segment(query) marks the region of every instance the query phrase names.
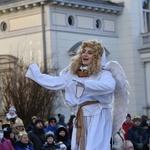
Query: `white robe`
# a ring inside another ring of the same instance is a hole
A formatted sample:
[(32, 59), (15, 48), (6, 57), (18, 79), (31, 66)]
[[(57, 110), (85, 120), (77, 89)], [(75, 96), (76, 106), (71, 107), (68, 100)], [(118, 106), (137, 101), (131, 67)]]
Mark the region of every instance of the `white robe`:
[[(71, 74), (70, 71), (69, 71), (64, 74), (59, 75), (61, 76), (52, 76), (44, 74), (41, 74), (39, 67), (35, 64), (31, 64), (25, 76), (35, 81), (42, 86), (48, 89), (55, 90), (64, 90), (66, 104), (70, 107), (71, 111), (72, 111), (76, 114), (78, 109), (78, 105), (84, 102), (89, 101), (99, 101), (100, 103), (89, 105), (82, 107), (83, 111), (85, 130), (85, 150), (110, 150), (110, 140), (112, 132), (112, 122), (111, 113), (110, 109), (111, 109), (110, 105), (112, 101), (113, 93), (114, 92), (116, 83), (112, 75), (109, 71), (103, 70), (96, 76), (84, 77), (79, 77), (76, 75)], [(74, 126), (73, 132), (71, 149), (74, 150), (80, 150), (76, 144), (75, 142), (76, 134), (76, 129)], [(76, 84), (72, 79), (78, 80), (79, 81), (83, 83), (85, 88), (84, 90), (81, 88), (76, 94)], [(81, 92), (82, 96), (78, 98), (75, 95), (79, 93), (78, 92)]]

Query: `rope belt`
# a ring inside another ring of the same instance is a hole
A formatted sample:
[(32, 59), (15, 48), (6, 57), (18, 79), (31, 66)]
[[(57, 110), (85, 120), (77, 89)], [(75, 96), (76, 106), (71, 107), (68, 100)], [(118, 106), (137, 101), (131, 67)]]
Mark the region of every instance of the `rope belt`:
[(80, 149), (81, 150), (85, 150), (85, 141), (84, 128), (83, 113), (82, 107), (88, 105), (99, 103), (101, 102), (98, 101), (89, 101), (85, 102), (79, 105), (79, 106), (76, 118), (76, 126), (77, 130), (76, 139), (76, 144), (80, 145), (79, 144), (79, 142), (81, 142)]

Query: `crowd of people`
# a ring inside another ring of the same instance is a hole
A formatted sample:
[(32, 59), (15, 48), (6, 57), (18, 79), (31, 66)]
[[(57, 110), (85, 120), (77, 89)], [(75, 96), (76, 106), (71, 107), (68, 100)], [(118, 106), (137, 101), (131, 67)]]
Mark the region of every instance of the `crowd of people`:
[[(9, 110), (9, 111), (6, 115), (6, 120), (2, 121), (1, 119), (0, 122), (0, 150), (71, 150), (71, 142), (73, 122), (75, 115), (71, 115), (69, 120), (68, 123), (65, 123), (65, 116), (62, 114), (58, 114), (58, 122), (55, 116), (49, 118), (48, 120), (48, 124), (45, 125), (42, 119), (37, 117), (38, 116), (33, 116), (31, 119), (31, 123), (26, 127), (25, 127), (22, 119), (20, 119), (16, 113), (16, 109), (12, 106)], [(127, 114), (126, 119), (122, 126), (115, 136), (111, 138), (110, 146), (112, 150), (147, 150), (149, 149), (150, 127), (147, 121), (148, 119), (146, 115), (141, 116), (135, 115), (132, 119), (130, 114)]]
[(65, 116), (61, 114), (57, 115), (59, 116), (58, 121), (57, 121), (56, 117), (53, 116), (48, 119), (48, 124), (45, 125), (43, 119), (36, 116), (31, 117), (31, 123), (26, 127), (25, 127), (22, 119), (17, 115), (16, 110), (14, 106), (12, 106), (9, 110), (9, 111), (6, 115), (6, 119), (4, 120), (0, 120), (0, 150), (71, 150), (71, 136), (72, 132), (73, 120), (75, 117), (74, 115), (70, 115), (70, 119), (69, 119), (68, 123), (65, 123)]
[(113, 141), (114, 143), (112, 145), (112, 149), (115, 150), (149, 150), (150, 146), (149, 144), (150, 132), (150, 127), (148, 121), (148, 117), (145, 115), (140, 116), (138, 115), (133, 116), (133, 119), (129, 113), (128, 113), (126, 117), (126, 119), (122, 126), (115, 136), (113, 137)]

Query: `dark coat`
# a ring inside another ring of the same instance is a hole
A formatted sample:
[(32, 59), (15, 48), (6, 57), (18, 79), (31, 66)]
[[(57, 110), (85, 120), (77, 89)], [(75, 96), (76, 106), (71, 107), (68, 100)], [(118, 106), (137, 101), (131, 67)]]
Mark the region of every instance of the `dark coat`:
[[(55, 133), (56, 139), (56, 143), (63, 142), (63, 144), (65, 144), (67, 148), (67, 150), (70, 150), (71, 148), (71, 141), (69, 136), (68, 133), (67, 129), (63, 126), (59, 126), (57, 130), (56, 131), (56, 135)], [(64, 137), (60, 136), (59, 134), (62, 130), (66, 132), (64, 133), (66, 133)]]
[(30, 141), (26, 144), (21, 142), (22, 141), (16, 141), (14, 144), (14, 146), (15, 150), (34, 150), (32, 143)]
[(34, 150), (41, 150), (42, 147), (45, 142), (46, 142), (44, 129), (39, 129), (35, 127), (34, 127), (32, 131), (28, 132), (28, 136), (30, 141), (33, 143)]
[(137, 127), (133, 126), (132, 127), (128, 129), (127, 135), (127, 139), (130, 140), (133, 144), (135, 148), (137, 147), (137, 143), (141, 143), (145, 146), (143, 147), (147, 147), (148, 141), (148, 135), (146, 130), (141, 127)]
[(33, 125), (35, 124), (31, 122), (27, 128), (26, 127), (26, 131), (27, 133), (33, 129), (35, 125)]
[(59, 146), (53, 143), (51, 144), (45, 143), (47, 144), (44, 144), (41, 150), (59, 150), (60, 149)]

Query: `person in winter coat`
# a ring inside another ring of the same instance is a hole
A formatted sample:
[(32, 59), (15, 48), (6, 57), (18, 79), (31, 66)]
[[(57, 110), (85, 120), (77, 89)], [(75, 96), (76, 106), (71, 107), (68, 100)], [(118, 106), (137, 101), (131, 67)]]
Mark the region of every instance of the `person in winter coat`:
[(68, 134), (67, 128), (61, 125), (57, 127), (59, 128), (56, 130), (56, 143), (62, 142), (66, 145), (67, 149), (67, 150), (71, 150), (71, 141)]
[(31, 122), (26, 129), (26, 131), (27, 133), (32, 130), (35, 124), (35, 120), (38, 118), (36, 116), (32, 116), (31, 120), (33, 120)]
[(29, 139), (33, 144), (34, 149), (37, 150), (41, 150), (42, 147), (46, 140), (45, 141), (45, 136), (43, 120), (39, 118), (38, 117), (35, 121), (35, 125), (33, 129), (31, 130), (33, 131), (28, 132), (28, 135)]
[(128, 113), (126, 117), (126, 119), (124, 123), (123, 122), (122, 127), (125, 132), (124, 137), (126, 141), (127, 139), (127, 135), (128, 129), (132, 127), (133, 125), (131, 117), (132, 116)]
[(19, 140), (17, 140), (14, 144), (14, 146), (15, 150), (34, 150), (33, 145), (31, 142), (30, 140), (29, 142), (28, 134), (24, 131), (22, 132), (20, 132), (19, 135)]
[(57, 124), (60, 125), (62, 125), (67, 128), (67, 124), (65, 122), (65, 116), (61, 114), (59, 118), (59, 120)]
[(5, 138), (4, 137), (4, 133), (2, 129), (0, 131), (0, 150), (14, 150), (13, 146), (10, 140), (8, 140)]
[(56, 144), (55, 141), (55, 137), (53, 132), (50, 131), (46, 133), (46, 143), (43, 145), (42, 150), (67, 150), (65, 145), (62, 143), (60, 143)]
[(141, 117), (137, 115), (135, 117), (134, 115), (133, 121), (133, 125), (132, 127), (128, 129), (127, 136), (128, 140), (129, 140), (133, 143), (135, 150), (148, 150), (147, 143), (148, 145), (148, 135), (146, 130), (141, 127)]
[(56, 118), (54, 117), (50, 117), (48, 121), (48, 125), (44, 130), (45, 132), (49, 132), (50, 131), (54, 133), (54, 135), (58, 127)]
[(15, 121), (13, 125), (12, 123), (12, 127), (10, 131), (10, 136), (9, 134), (10, 138), (10, 139), (13, 145), (14, 145), (14, 142), (19, 139), (18, 138), (19, 132), (21, 132), (25, 131), (25, 128), (23, 122), (20, 118), (19, 118), (15, 119)]

